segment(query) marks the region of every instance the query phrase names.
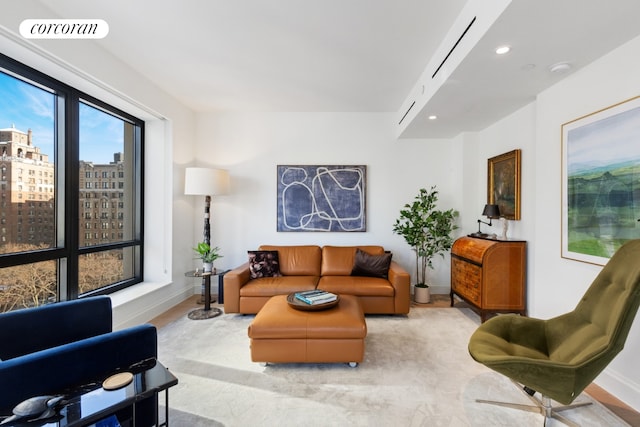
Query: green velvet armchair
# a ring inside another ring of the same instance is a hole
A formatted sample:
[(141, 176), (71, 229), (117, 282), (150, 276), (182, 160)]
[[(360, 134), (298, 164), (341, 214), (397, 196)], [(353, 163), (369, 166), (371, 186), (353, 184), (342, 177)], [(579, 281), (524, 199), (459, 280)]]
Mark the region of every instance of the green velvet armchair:
[[(469, 342), (469, 352), (475, 360), (523, 385), (525, 390), (536, 405), (532, 406), (479, 400), (484, 403), (491, 403), (540, 413), (545, 416), (545, 424), (550, 417), (569, 425), (575, 425), (557, 412), (585, 404), (570, 405), (574, 400), (605, 368), (623, 348), (640, 303), (640, 240), (633, 240), (622, 246), (612, 257), (595, 279), (573, 311), (547, 320), (508, 315), (494, 317), (477, 328)], [(550, 398), (567, 406), (551, 407)], [(542, 395), (542, 399), (535, 398), (536, 391)]]

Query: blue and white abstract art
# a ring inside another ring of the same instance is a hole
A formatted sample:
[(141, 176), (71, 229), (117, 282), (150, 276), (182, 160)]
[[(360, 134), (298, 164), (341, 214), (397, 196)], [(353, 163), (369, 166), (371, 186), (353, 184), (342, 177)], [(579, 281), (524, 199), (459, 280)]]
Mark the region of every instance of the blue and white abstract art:
[(351, 166), (277, 165), (277, 231), (305, 232), (366, 232), (365, 198), (366, 170), (365, 165)]

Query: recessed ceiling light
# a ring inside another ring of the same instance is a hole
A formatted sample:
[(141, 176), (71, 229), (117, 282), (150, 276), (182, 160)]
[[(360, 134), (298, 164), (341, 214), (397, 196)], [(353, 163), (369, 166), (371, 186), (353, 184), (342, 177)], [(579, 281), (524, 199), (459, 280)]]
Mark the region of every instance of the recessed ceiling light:
[(428, 116), (428, 119), (431, 120), (436, 120), (437, 118), (437, 116), (435, 115), (432, 115)]
[(562, 73), (566, 72), (572, 68), (571, 64), (566, 62), (561, 62), (553, 65), (549, 67), (550, 72), (555, 73)]
[(505, 54), (509, 52), (511, 48), (507, 45), (503, 45), (496, 48), (495, 53), (499, 55), (501, 55)]

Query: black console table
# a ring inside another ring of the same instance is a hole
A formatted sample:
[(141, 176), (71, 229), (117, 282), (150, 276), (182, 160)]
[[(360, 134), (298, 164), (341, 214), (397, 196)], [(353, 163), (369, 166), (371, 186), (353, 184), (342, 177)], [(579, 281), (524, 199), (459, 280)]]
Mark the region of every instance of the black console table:
[(134, 373), (134, 378), (127, 386), (114, 390), (104, 390), (101, 383), (69, 394), (65, 396), (65, 402), (54, 421), (36, 425), (50, 427), (77, 427), (88, 426), (113, 415), (125, 413), (125, 419), (118, 419), (120, 425), (136, 426), (135, 403), (164, 391), (165, 395), (165, 414), (164, 423), (159, 424), (159, 416), (157, 412), (155, 425), (169, 427), (169, 398), (168, 389), (178, 383), (178, 379), (165, 367), (159, 362), (155, 361), (154, 365), (142, 371)]

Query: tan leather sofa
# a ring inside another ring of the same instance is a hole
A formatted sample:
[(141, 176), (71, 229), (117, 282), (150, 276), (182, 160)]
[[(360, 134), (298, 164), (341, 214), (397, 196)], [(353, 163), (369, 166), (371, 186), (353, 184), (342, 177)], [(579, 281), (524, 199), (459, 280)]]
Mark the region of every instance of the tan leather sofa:
[(365, 314), (405, 314), (409, 312), (410, 304), (410, 276), (400, 265), (391, 260), (387, 278), (362, 276), (351, 276), (357, 247), (370, 255), (381, 255), (385, 253), (384, 248), (380, 246), (326, 246), (322, 247), (313, 245), (285, 246), (261, 245), (260, 250), (274, 250), (278, 252), (281, 276), (251, 279), (248, 262), (226, 273), (224, 277), (224, 309), (226, 313), (256, 314), (271, 297), (305, 290), (320, 289), (339, 294), (348, 294), (357, 296)]

